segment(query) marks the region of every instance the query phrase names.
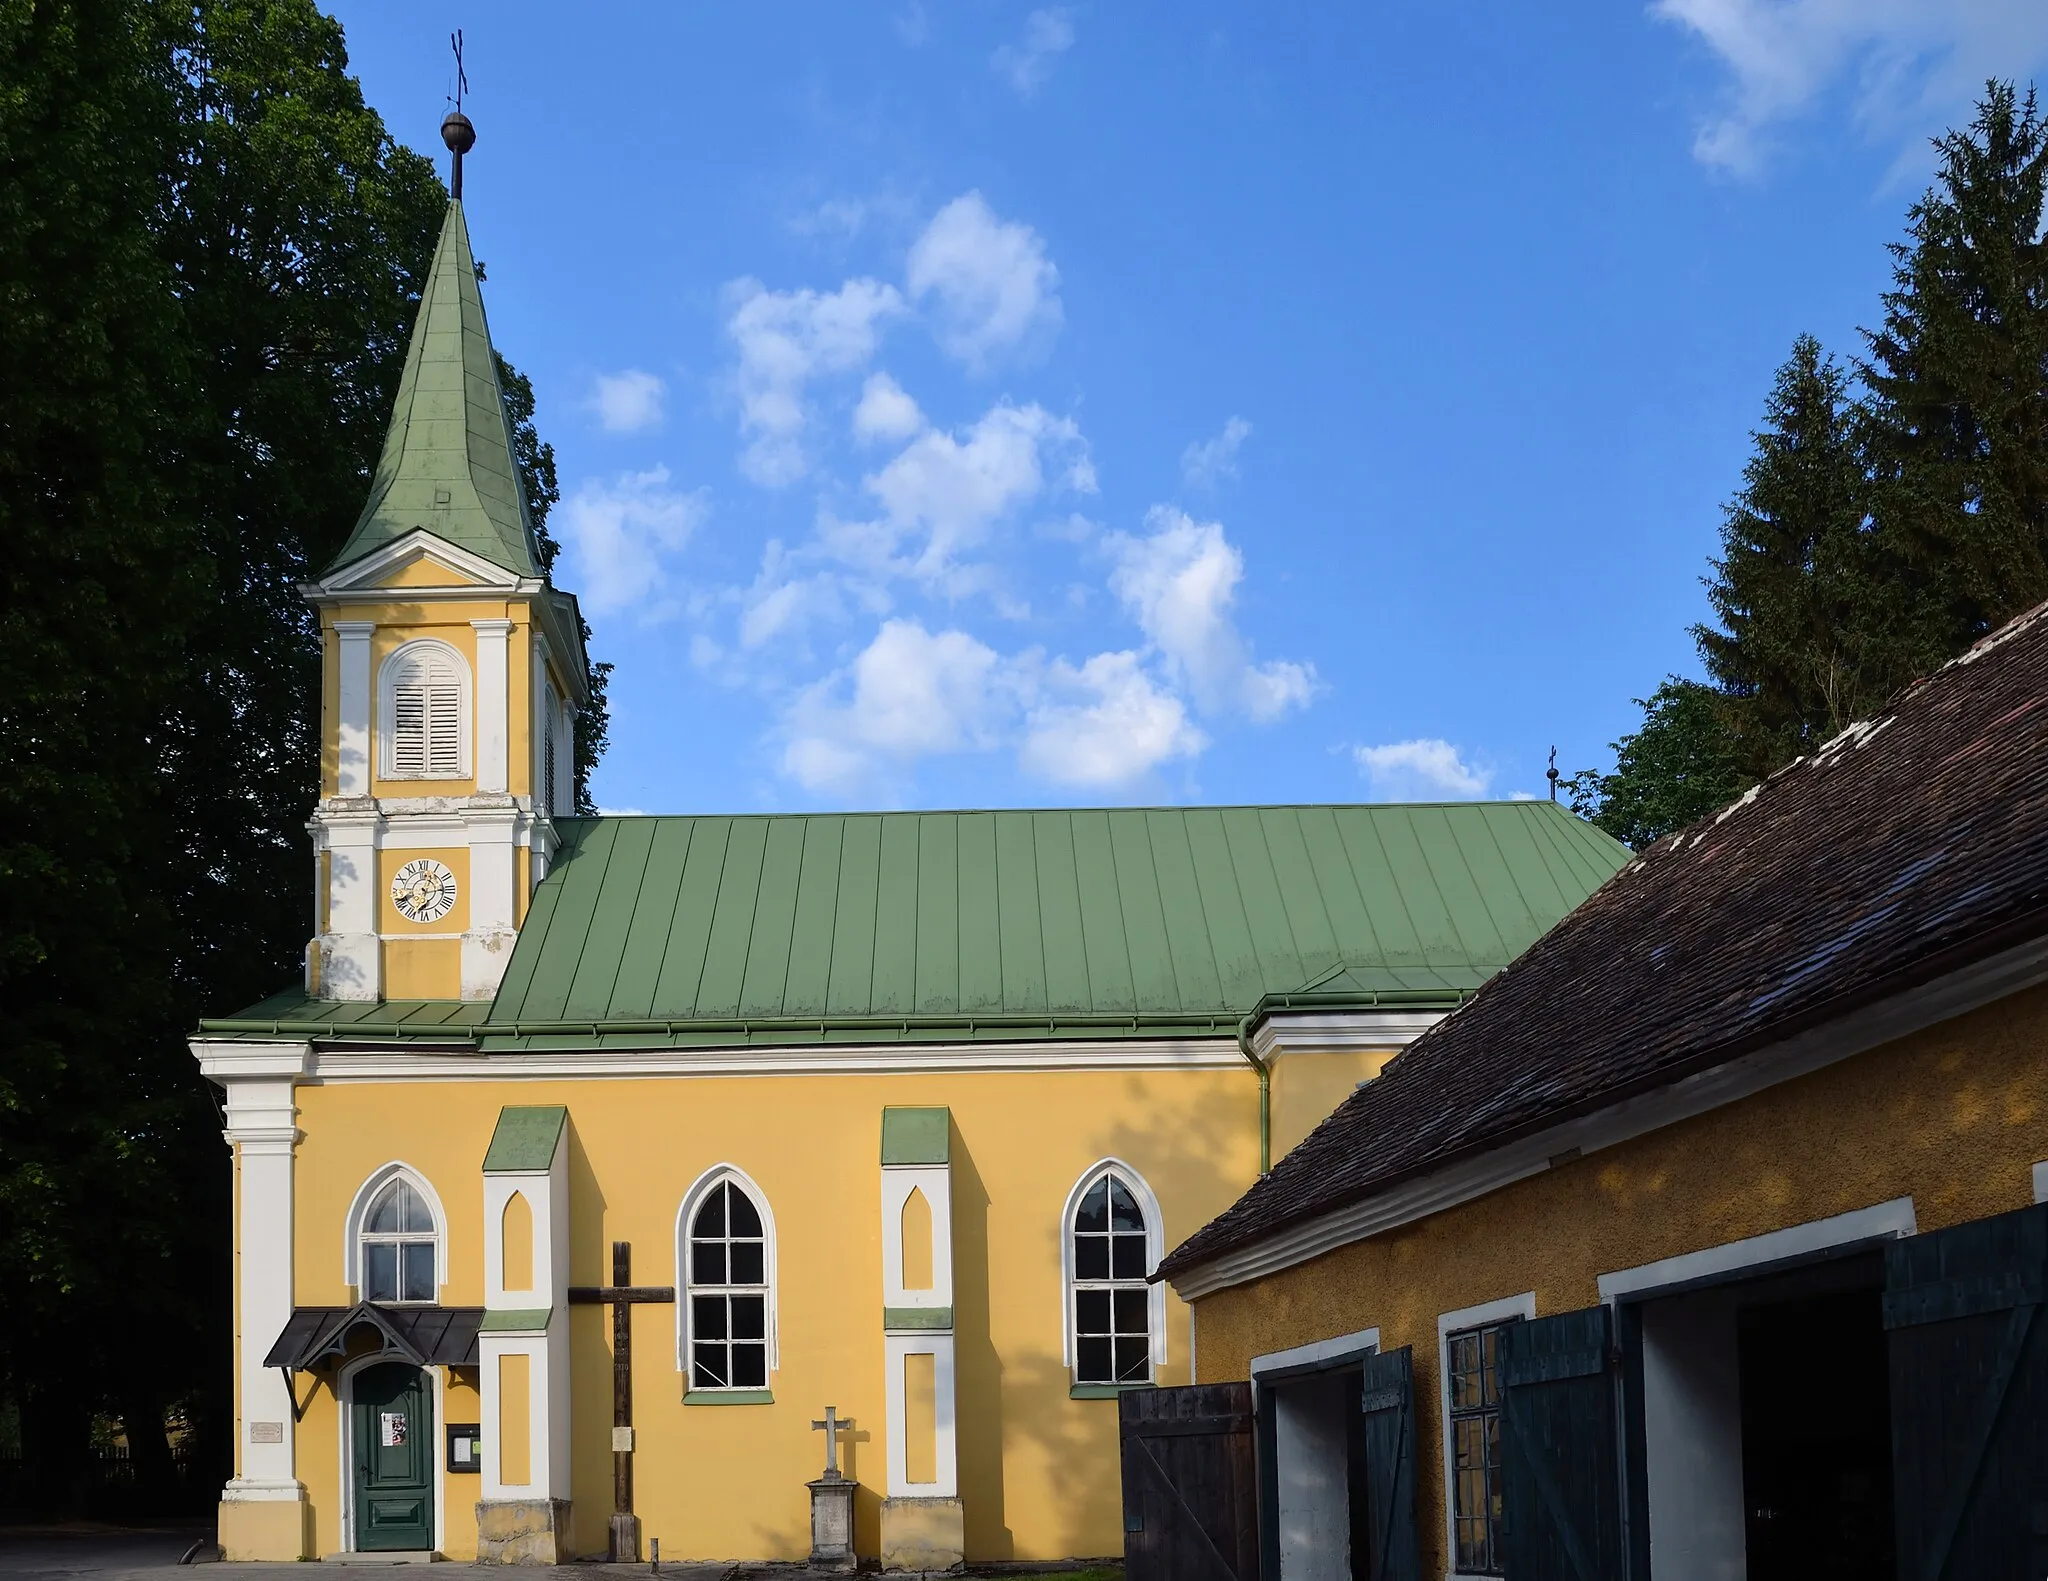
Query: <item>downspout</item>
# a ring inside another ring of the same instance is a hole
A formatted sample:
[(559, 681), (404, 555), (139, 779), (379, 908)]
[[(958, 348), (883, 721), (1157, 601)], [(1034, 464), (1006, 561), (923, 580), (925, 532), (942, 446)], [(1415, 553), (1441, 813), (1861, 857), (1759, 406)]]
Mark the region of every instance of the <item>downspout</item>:
[(1251, 1045), (1250, 1030), (1254, 1015), (1247, 1015), (1238, 1022), (1237, 1037), (1239, 1051), (1257, 1073), (1259, 1090), (1259, 1146), (1260, 1152), (1259, 1173), (1262, 1178), (1271, 1172), (1271, 1068), (1255, 1054)]

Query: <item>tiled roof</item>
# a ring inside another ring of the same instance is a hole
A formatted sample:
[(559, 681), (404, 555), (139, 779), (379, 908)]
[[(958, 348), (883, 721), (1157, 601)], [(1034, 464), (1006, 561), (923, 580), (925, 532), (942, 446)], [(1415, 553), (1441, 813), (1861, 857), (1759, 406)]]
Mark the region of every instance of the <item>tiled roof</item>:
[(346, 565), (420, 528), (521, 576), (540, 576), (531, 523), (513, 455), (512, 441), (462, 207), (451, 200), (423, 293), (384, 447), (364, 510), (334, 566)]
[(1476, 995), (1357, 1091), (1238, 1202), (1169, 1255), (1160, 1272), (1172, 1277), (1292, 1225), (1362, 1202), (1408, 1179), (1737, 1057), (2048, 928), (2048, 605), (1995, 632), (1967, 654), (1713, 816), (1652, 846)]

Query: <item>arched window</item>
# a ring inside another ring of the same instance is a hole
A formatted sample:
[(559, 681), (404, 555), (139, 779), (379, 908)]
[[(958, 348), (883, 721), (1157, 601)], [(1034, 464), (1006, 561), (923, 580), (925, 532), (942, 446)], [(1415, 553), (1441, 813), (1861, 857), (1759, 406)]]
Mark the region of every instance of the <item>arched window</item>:
[(396, 1174), (377, 1191), (362, 1215), (359, 1236), (360, 1299), (367, 1301), (393, 1303), (432, 1303), (436, 1298), (438, 1285), (439, 1237), (434, 1216), (424, 1195), (405, 1174)]
[(681, 1359), (691, 1392), (766, 1390), (774, 1361), (774, 1223), (757, 1188), (736, 1170), (724, 1166), (703, 1177), (686, 1197), (679, 1225), (686, 1300), (681, 1305)]
[(1067, 1359), (1077, 1385), (1151, 1384), (1155, 1365), (1164, 1361), (1163, 1300), (1161, 1289), (1146, 1282), (1163, 1253), (1163, 1226), (1155, 1197), (1138, 1174), (1116, 1161), (1104, 1161), (1088, 1171), (1067, 1198), (1062, 1232), (1066, 1306), (1064, 1317)]
[(382, 774), (388, 778), (454, 779), (467, 777), (469, 769), (468, 708), (469, 669), (459, 654), (441, 642), (417, 640), (397, 650), (384, 665)]

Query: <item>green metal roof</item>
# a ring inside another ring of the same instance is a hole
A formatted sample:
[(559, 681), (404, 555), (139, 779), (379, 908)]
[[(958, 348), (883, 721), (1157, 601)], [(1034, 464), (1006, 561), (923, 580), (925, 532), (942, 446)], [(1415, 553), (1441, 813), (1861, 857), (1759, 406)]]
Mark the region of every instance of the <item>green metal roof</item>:
[(503, 1107), (482, 1167), (484, 1173), (538, 1172), (550, 1169), (566, 1120), (566, 1106), (507, 1106)]
[(945, 1107), (891, 1107), (883, 1109), (881, 1135), (881, 1164), (886, 1165), (935, 1165), (950, 1163), (950, 1110)]
[[(1316, 1001), (1453, 1004), (1517, 955), (1629, 859), (1627, 850), (1549, 802), (1422, 805), (613, 818), (564, 821), (565, 844), (536, 896), (483, 1033), (490, 1047), (543, 1047), (600, 1041), (721, 1043), (1224, 1032), (1270, 997), (1303, 994)], [(1345, 978), (1330, 995), (1316, 990), (1336, 970)]]
[(536, 895), (495, 1002), (334, 1003), (286, 993), (233, 1017), (200, 1023), (205, 1036), (308, 1036), (326, 1042), (460, 1042), (491, 1050), (1233, 1034), (1252, 1012), (1361, 1005), (1451, 1007), (1509, 962), (1630, 859), (1628, 850), (1550, 802), (562, 819), (564, 845)]
[(420, 528), (504, 568), (526, 577), (540, 574), (530, 519), (513, 458), (512, 442), (462, 206), (451, 200), (425, 286), (384, 447), (365, 508), (334, 566), (346, 565)]

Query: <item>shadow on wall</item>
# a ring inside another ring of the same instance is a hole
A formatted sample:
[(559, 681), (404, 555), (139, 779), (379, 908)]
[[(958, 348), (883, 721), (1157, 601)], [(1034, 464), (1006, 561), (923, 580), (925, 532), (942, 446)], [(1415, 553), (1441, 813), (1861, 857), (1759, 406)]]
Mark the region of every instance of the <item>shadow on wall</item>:
[(986, 1186), (955, 1125), (952, 1148), (952, 1188), (957, 1426), (955, 1459), (965, 1508), (965, 1548), (978, 1560), (1007, 1561), (1015, 1556), (1014, 1536), (1006, 1522), (1003, 1440), (1006, 1416), (1003, 1397), (1003, 1366), (990, 1332), (989, 1197)]
[[(575, 1543), (589, 1557), (605, 1558), (609, 1533), (606, 1518), (613, 1507), (610, 1442), (613, 1404), (610, 1307), (578, 1305), (569, 1307), (571, 1494), (577, 1514), (596, 1512), (598, 1518), (576, 1519), (573, 1532)], [(606, 1234), (607, 1202), (571, 1115), (568, 1124), (569, 1219), (572, 1230), (569, 1248), (569, 1283), (573, 1286), (602, 1286), (610, 1283), (610, 1246)], [(635, 1367), (636, 1395), (646, 1376), (645, 1368)], [(651, 1252), (634, 1247), (635, 1261)]]

